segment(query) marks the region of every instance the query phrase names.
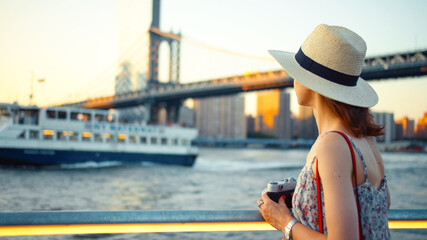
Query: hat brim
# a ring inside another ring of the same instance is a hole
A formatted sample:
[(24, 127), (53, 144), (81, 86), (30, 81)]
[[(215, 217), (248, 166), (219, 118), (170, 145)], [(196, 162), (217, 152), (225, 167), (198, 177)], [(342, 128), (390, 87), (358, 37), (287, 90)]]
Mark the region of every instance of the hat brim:
[(335, 83), (314, 74), (301, 67), (295, 59), (295, 53), (288, 52), (277, 50), (268, 50), (268, 51), (288, 73), (293, 78), (308, 88), (324, 96), (340, 102), (355, 106), (368, 108), (374, 106), (378, 103), (378, 96), (374, 89), (363, 79), (359, 77), (356, 86), (346, 86)]

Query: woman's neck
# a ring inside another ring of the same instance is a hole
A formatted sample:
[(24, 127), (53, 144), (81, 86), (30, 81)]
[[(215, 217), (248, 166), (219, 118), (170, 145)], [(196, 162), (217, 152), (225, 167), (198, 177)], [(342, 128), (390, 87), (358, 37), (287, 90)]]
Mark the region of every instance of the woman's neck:
[(335, 130), (340, 131), (347, 132), (345, 127), (342, 121), (336, 114), (332, 112), (322, 99), (323, 97), (317, 94), (313, 106), (313, 111), (316, 122), (318, 128), (318, 132), (319, 136), (320, 136), (329, 131), (331, 131)]

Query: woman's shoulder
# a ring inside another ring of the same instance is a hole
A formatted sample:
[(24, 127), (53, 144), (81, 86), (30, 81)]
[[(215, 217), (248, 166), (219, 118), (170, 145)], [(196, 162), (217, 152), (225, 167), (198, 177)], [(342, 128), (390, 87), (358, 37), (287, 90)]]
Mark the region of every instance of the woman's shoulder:
[(349, 147), (345, 139), (341, 134), (334, 132), (328, 132), (319, 137), (316, 149), (318, 154), (321, 153), (327, 154), (330, 153), (337, 153), (335, 154), (345, 153), (347, 149), (349, 151)]
[(321, 165), (333, 166), (334, 169), (338, 168), (342, 168), (342, 170), (347, 169), (352, 169), (351, 160), (351, 156), (350, 149), (346, 141), (340, 134), (332, 132), (328, 132), (330, 133), (325, 134), (319, 138), (316, 148), (316, 154), (320, 165), (319, 170), (322, 169)]

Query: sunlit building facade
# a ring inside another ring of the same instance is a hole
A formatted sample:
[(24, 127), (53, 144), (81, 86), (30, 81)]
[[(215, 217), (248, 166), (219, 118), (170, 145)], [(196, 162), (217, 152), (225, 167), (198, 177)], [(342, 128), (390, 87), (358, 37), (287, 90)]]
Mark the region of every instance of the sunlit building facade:
[(281, 139), (288, 139), (292, 138), (291, 120), (290, 103), (290, 94), (283, 90), (270, 90), (259, 93), (257, 97), (257, 117), (255, 123), (255, 131), (260, 132), (266, 133)]
[(422, 139), (427, 139), (427, 112), (425, 112), (423, 118), (419, 118), (417, 122), (416, 129), (416, 137)]
[(274, 120), (275, 116), (279, 114), (279, 106), (280, 96), (278, 90), (271, 90), (267, 91), (260, 92), (257, 96), (257, 116), (261, 119), (260, 117), (262, 116), (262, 120), (259, 121), (259, 125), (257, 129), (262, 132), (273, 134), (274, 132)]
[(403, 138), (410, 139), (408, 138), (413, 138), (415, 135), (415, 124), (414, 120), (412, 120), (407, 117), (403, 117), (401, 120), (401, 121), (403, 128)]
[(190, 108), (186, 106), (181, 106), (179, 112), (179, 116), (178, 123), (184, 126), (194, 127), (195, 118), (195, 114), (194, 109)]
[(246, 117), (244, 112), (245, 108), (245, 101), (243, 95), (233, 95), (227, 96), (197, 99), (195, 102), (196, 120), (196, 126), (199, 132), (199, 137), (216, 138), (223, 138), (242, 139), (246, 138)]

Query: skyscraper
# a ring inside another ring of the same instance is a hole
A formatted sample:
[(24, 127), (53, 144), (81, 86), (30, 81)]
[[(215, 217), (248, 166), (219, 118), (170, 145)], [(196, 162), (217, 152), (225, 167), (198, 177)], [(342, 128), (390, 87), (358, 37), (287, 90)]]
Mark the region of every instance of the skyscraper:
[(260, 117), (262, 116), (262, 121), (259, 121), (259, 125), (258, 128), (260, 132), (271, 134), (275, 134), (274, 124), (274, 120), (275, 116), (279, 114), (279, 109), (280, 97), (279, 90), (271, 90), (267, 91), (263, 91), (257, 94), (257, 116)]
[(396, 120), (395, 125), (395, 140), (399, 140), (403, 139), (403, 125), (401, 120)]
[(425, 112), (423, 118), (419, 118), (417, 122), (416, 129), (416, 134), (417, 138), (423, 139), (427, 139), (427, 112)]
[(199, 137), (220, 138), (226, 138), (241, 139), (246, 138), (246, 118), (244, 112), (244, 97), (241, 95), (233, 95), (227, 96), (197, 99), (195, 104), (196, 114), (196, 126), (199, 131)]
[(316, 122), (313, 113), (313, 109), (310, 107), (300, 106), (299, 108), (298, 129), (298, 137), (304, 139), (316, 139), (318, 135), (318, 131)]
[(406, 117), (403, 117), (401, 121), (403, 126), (403, 137), (407, 139), (412, 138), (413, 138), (415, 134), (414, 132), (415, 124), (414, 120), (412, 120)]
[(277, 132), (278, 137), (281, 139), (290, 139), (293, 137), (291, 116), (290, 107), (290, 94), (285, 92), (285, 90), (281, 90), (280, 92), (279, 90), (280, 95), (279, 106), (279, 112), (277, 116), (277, 121), (275, 121), (275, 128)]
[(269, 134), (277, 137), (281, 139), (288, 139), (292, 138), (291, 122), (290, 103), (290, 95), (284, 90), (272, 90), (259, 93), (257, 97), (257, 119), (255, 129), (257, 131)]
[(194, 117), (195, 117), (194, 109), (190, 108), (186, 106), (181, 106), (179, 112), (179, 118), (178, 123), (183, 125), (184, 126), (190, 126), (190, 127), (194, 126), (194, 121), (195, 121)]
[(248, 115), (247, 117), (246, 115), (247, 127), (247, 133), (252, 132), (256, 131), (255, 130), (255, 119), (252, 115)]
[(381, 112), (374, 112), (370, 113), (372, 114), (374, 121), (376, 124), (384, 126), (384, 135), (382, 136), (377, 137), (377, 140), (382, 141), (389, 143), (395, 140), (395, 136), (396, 132), (395, 127), (394, 115), (393, 113)]

